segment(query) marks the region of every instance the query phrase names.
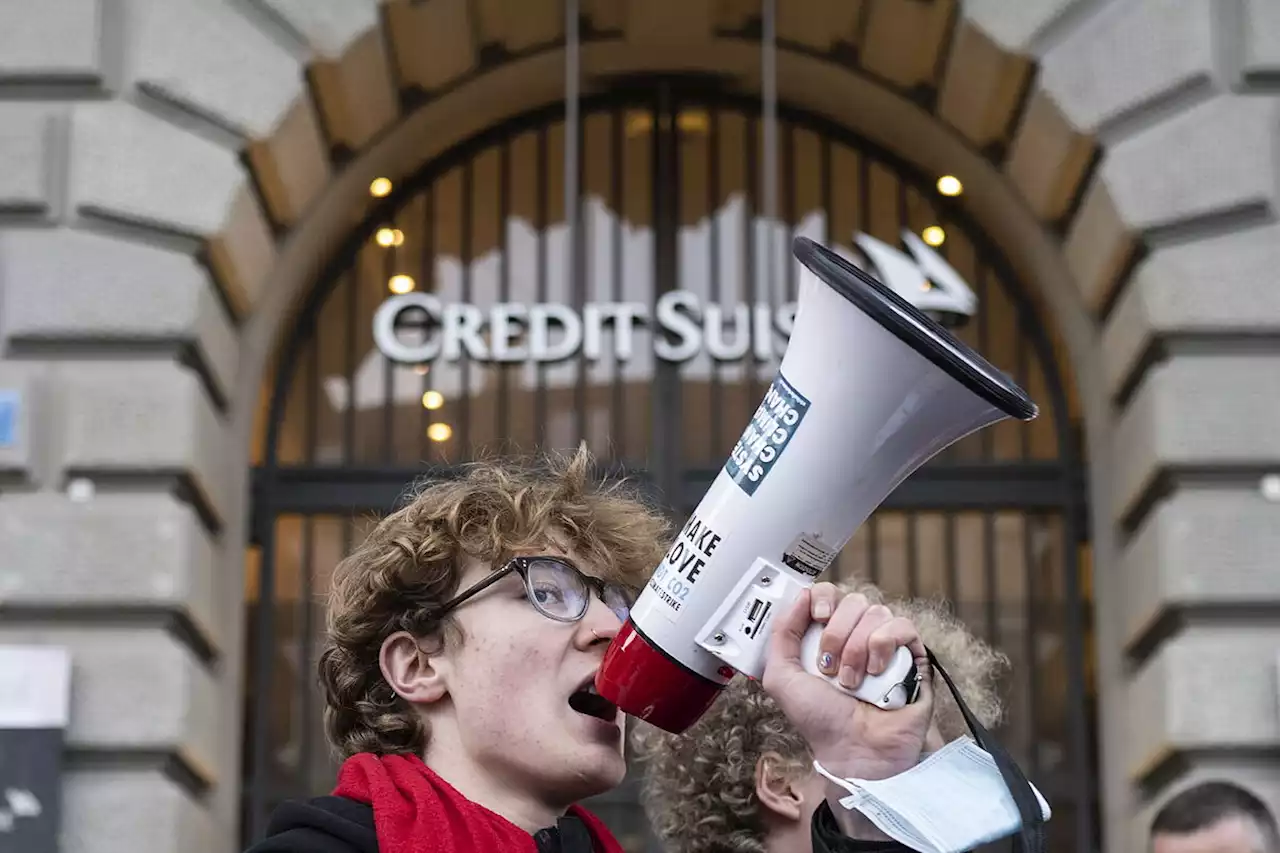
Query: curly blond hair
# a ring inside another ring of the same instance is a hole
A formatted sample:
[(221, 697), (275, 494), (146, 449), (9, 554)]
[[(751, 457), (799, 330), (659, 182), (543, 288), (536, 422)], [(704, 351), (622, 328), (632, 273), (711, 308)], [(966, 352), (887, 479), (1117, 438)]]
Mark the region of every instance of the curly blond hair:
[(361, 752), (423, 754), (430, 735), (420, 716), (389, 687), (381, 673), (378, 656), (385, 638), (404, 629), (429, 642), (460, 642), (460, 628), (449, 618), (431, 619), (431, 611), (457, 593), (466, 557), (497, 567), (516, 553), (556, 545), (568, 547), (600, 576), (639, 589), (662, 558), (670, 521), (625, 479), (596, 479), (592, 455), (584, 447), (572, 454), (547, 454), (539, 458), (472, 462), (456, 479), (419, 484), (407, 505), (383, 519), (363, 542), (335, 568), (328, 598), (327, 632), (317, 668), (326, 700), (325, 729), (332, 746), (342, 759)]
[[(639, 722), (632, 737), (637, 758), (647, 766), (641, 796), (651, 824), (669, 853), (763, 853), (765, 832), (756, 791), (756, 762), (770, 751), (783, 758), (782, 770), (798, 778), (812, 771), (812, 756), (806, 743), (758, 682), (737, 676), (698, 722), (682, 735), (674, 735)], [(972, 635), (940, 602), (905, 600), (886, 602), (879, 589), (869, 584), (839, 585), (844, 591), (861, 593), (874, 603), (887, 603), (893, 613), (913, 620), (923, 640), (943, 665), (976, 718), (986, 727), (998, 723), (1004, 711), (995, 684), (1008, 666), (1008, 658)], [(964, 718), (940, 677), (935, 684), (935, 722), (945, 742), (968, 733)]]

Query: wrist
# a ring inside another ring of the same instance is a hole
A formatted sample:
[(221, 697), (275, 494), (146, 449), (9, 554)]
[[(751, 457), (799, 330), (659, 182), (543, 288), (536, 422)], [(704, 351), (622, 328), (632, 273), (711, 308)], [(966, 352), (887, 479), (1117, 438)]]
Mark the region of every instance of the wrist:
[(813, 751), (814, 758), (826, 771), (840, 778), (871, 780), (886, 779), (904, 772), (919, 762), (921, 754), (887, 757), (882, 754), (869, 752), (864, 749), (839, 747)]

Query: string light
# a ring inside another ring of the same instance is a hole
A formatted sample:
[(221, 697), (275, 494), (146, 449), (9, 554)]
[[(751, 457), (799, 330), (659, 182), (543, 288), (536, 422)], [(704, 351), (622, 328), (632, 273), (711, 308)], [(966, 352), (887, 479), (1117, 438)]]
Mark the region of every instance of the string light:
[(430, 425), (427, 430), (427, 435), (430, 440), (437, 442), (443, 442), (448, 440), (452, 434), (452, 428), (447, 424), (442, 422), (438, 422)]
[(937, 180), (937, 188), (940, 193), (945, 196), (957, 196), (961, 194), (963, 190), (963, 186), (959, 179), (951, 175), (944, 175)]
[(939, 226), (933, 225), (925, 228), (922, 232), (922, 237), (925, 243), (932, 247), (936, 247), (942, 245), (946, 238), (945, 231)]
[(436, 410), (442, 407), (444, 403), (444, 397), (438, 390), (427, 390), (422, 397), (422, 403), (423, 407), (429, 410)]
[(399, 246), (403, 244), (404, 239), (404, 235), (399, 229), (389, 228), (382, 228), (377, 231), (375, 239), (378, 244), (383, 247)]
[(369, 189), (372, 196), (380, 198), (388, 195), (391, 191), (393, 187), (392, 182), (387, 177), (377, 177), (370, 185)]
[(399, 294), (403, 294), (408, 293), (414, 289), (415, 285), (415, 281), (411, 276), (404, 274), (397, 274), (389, 279), (388, 286), (392, 293)]

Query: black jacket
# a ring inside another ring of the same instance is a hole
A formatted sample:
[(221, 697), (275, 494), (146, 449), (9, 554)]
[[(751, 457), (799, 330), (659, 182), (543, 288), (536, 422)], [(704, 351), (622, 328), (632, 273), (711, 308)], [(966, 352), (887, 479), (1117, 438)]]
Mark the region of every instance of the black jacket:
[[(353, 800), (332, 796), (323, 796), (309, 800), (284, 803), (272, 816), (265, 838), (246, 853), (379, 853), (371, 806)], [(891, 841), (856, 841), (842, 836), (828, 805), (824, 802), (815, 813), (812, 825), (813, 853), (899, 853), (910, 849)], [(540, 853), (590, 853), (590, 838), (584, 825), (572, 817), (561, 819), (556, 827), (542, 830), (534, 836)]]

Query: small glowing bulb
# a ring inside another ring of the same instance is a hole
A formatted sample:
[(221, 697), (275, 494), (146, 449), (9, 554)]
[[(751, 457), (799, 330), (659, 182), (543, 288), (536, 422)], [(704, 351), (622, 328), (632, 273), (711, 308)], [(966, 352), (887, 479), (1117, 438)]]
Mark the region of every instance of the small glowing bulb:
[(422, 397), (422, 405), (429, 410), (435, 410), (441, 408), (444, 403), (444, 398), (440, 391), (432, 390), (427, 390)]
[(925, 228), (922, 233), (922, 237), (925, 243), (933, 247), (940, 246), (945, 240), (945, 231), (939, 226), (934, 225)]
[(937, 180), (937, 188), (940, 193), (945, 196), (958, 196), (963, 190), (963, 186), (959, 179), (951, 175), (944, 175)]
[(391, 180), (385, 177), (377, 177), (370, 185), (370, 193), (375, 197), (386, 197), (391, 191), (393, 186)]
[(391, 277), (388, 284), (390, 291), (396, 294), (404, 294), (413, 290), (415, 285), (414, 279), (411, 276), (403, 274), (399, 274)]
[(403, 234), (399, 229), (389, 228), (380, 228), (376, 234), (376, 242), (382, 247), (399, 246), (403, 244), (404, 238)]
[(420, 364), (414, 366), (413, 370), (416, 375), (422, 376), (426, 375), (429, 371), (429, 366), (424, 364)]
[(438, 422), (430, 425), (427, 430), (427, 435), (430, 440), (437, 442), (443, 442), (448, 440), (452, 434), (452, 428), (447, 424), (442, 422)]

